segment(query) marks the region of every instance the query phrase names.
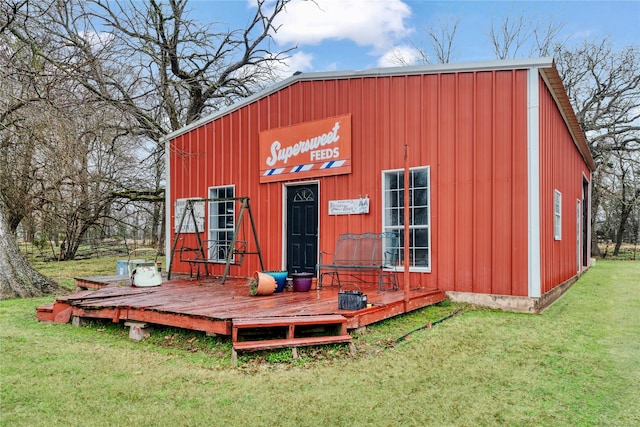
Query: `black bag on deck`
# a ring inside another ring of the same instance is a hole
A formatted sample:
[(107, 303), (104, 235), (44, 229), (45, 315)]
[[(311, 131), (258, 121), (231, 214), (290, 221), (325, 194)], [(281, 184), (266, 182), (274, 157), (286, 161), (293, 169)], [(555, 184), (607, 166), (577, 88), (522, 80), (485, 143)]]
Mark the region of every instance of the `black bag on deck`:
[(365, 308), (367, 305), (367, 296), (360, 291), (339, 291), (338, 298), (338, 308), (344, 310), (359, 310)]

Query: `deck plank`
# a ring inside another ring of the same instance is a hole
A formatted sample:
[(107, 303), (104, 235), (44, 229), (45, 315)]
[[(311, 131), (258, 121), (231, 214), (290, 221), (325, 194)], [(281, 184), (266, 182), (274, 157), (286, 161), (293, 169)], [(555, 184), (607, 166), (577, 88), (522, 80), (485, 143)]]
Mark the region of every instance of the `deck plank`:
[[(224, 286), (219, 278), (208, 277), (200, 280), (193, 280), (186, 278), (172, 278), (155, 287), (137, 287), (114, 284), (114, 278), (106, 275), (105, 286), (95, 290), (87, 290), (58, 298), (55, 304), (74, 306), (74, 313), (79, 313), (83, 316), (118, 320), (135, 320), (218, 333), (231, 334), (231, 320), (240, 318), (247, 319), (273, 318), (277, 317), (341, 315), (346, 317), (348, 329), (359, 327), (438, 302), (445, 298), (444, 294), (436, 290), (415, 289), (410, 292), (409, 304), (405, 304), (403, 291), (388, 291), (378, 292), (376, 284), (361, 287), (361, 291), (368, 295), (368, 302), (374, 306), (355, 311), (338, 310), (339, 287), (335, 286), (326, 286), (321, 289), (307, 292), (283, 292), (269, 296), (250, 296), (246, 278), (228, 278)], [(99, 282), (101, 278), (82, 278), (86, 281)]]

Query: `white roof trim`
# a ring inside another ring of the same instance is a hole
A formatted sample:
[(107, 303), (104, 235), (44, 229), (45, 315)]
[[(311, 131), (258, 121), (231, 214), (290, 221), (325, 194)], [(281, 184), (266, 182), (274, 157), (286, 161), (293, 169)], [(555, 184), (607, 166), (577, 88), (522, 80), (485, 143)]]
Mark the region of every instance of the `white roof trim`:
[(390, 76), (400, 76), (447, 73), (520, 69), (547, 68), (553, 66), (553, 60), (550, 56), (542, 58), (503, 60), (461, 63), (379, 68), (357, 71), (301, 73), (292, 76), (272, 86), (249, 97), (243, 99), (226, 108), (204, 117), (184, 127), (164, 136), (161, 141), (171, 140), (196, 128), (239, 109), (260, 99), (276, 92), (299, 81), (322, 80), (330, 80), (371, 77)]

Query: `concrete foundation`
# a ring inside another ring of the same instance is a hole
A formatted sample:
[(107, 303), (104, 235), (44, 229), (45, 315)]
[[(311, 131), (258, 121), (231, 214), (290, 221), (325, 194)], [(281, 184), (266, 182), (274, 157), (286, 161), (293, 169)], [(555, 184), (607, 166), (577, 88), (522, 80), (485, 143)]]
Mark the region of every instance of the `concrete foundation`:
[(140, 341), (144, 338), (146, 338), (150, 336), (152, 329), (147, 323), (130, 321), (125, 323), (125, 327), (130, 327), (129, 334), (129, 338), (136, 341)]
[(537, 314), (541, 313), (549, 307), (576, 282), (579, 276), (575, 276), (558, 286), (537, 298), (501, 295), (487, 294), (481, 294), (466, 292), (459, 292), (447, 291), (446, 294), (451, 301), (457, 302), (461, 302), (498, 309), (505, 311)]
[(77, 327), (81, 327), (85, 325), (86, 323), (85, 319), (81, 317), (77, 316), (72, 316), (71, 322), (73, 326)]

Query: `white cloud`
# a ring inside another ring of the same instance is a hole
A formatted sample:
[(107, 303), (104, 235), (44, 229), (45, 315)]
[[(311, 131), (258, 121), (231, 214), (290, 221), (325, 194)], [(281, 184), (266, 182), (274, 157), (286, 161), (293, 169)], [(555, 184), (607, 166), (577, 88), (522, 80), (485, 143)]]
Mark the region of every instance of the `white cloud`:
[(289, 69), (296, 71), (307, 71), (311, 70), (312, 66), (312, 62), (314, 58), (313, 54), (306, 53), (302, 51), (299, 51), (294, 54), (286, 61)]
[(99, 48), (103, 48), (114, 40), (114, 36), (111, 32), (80, 31), (79, 36), (86, 41), (91, 45)]
[(286, 12), (279, 15), (276, 25), (282, 25), (274, 36), (279, 44), (315, 45), (327, 40), (350, 40), (361, 46), (371, 46), (377, 51), (383, 51), (388, 49), (397, 41), (410, 34), (412, 30), (404, 22), (410, 18), (411, 8), (401, 0), (317, 0), (290, 3), (286, 8)]
[(326, 64), (323, 70), (327, 72), (334, 71), (338, 70), (338, 65), (336, 62), (333, 62)]
[(304, 72), (312, 70), (312, 63), (314, 56), (311, 54), (306, 53), (302, 51), (298, 51), (282, 63), (275, 66), (274, 73), (277, 77), (277, 80), (281, 80), (290, 77), (294, 73), (298, 71)]
[(414, 65), (420, 60), (420, 53), (415, 47), (407, 45), (400, 45), (394, 47), (383, 54), (378, 60), (378, 66), (383, 67), (393, 67)]

